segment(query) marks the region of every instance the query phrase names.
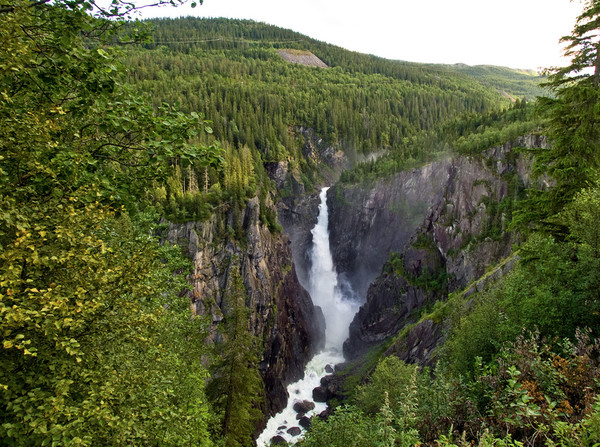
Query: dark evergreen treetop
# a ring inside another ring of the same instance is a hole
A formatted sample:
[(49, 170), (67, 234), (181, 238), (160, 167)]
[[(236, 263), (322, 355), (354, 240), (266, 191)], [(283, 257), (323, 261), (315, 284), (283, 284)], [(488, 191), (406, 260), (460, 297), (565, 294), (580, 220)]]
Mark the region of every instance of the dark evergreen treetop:
[(538, 100), (539, 111), (547, 120), (545, 131), (551, 143), (548, 147), (534, 151), (535, 157), (534, 171), (539, 176), (545, 176), (552, 187), (541, 190), (532, 189), (520, 215), (518, 221), (524, 224), (548, 231), (560, 237), (564, 236), (566, 227), (555, 218), (582, 188), (589, 188), (597, 182), (600, 165), (600, 116), (598, 106), (600, 99), (600, 1), (588, 1), (583, 13), (579, 17), (571, 35), (563, 37), (562, 41), (568, 43), (565, 54), (571, 58), (571, 63), (564, 67), (549, 69), (547, 85), (553, 92), (554, 97), (545, 97)]

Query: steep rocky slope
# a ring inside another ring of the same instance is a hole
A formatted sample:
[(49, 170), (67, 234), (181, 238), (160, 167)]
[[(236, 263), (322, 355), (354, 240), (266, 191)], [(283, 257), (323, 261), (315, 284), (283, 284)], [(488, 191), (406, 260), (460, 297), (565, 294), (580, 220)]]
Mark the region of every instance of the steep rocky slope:
[[(379, 268), (380, 274), (369, 286), (365, 302), (350, 326), (350, 337), (344, 347), (347, 356), (354, 357), (395, 334), (408, 324), (416, 321), (423, 307), (446, 297), (449, 292), (461, 289), (484, 274), (487, 268), (509, 255), (515, 236), (506, 231), (506, 220), (514, 199), (531, 180), (529, 175), (530, 159), (513, 151), (517, 147), (534, 147), (546, 145), (545, 138), (530, 135), (491, 149), (476, 157), (461, 157), (429, 165), (409, 173), (402, 173), (385, 182), (379, 182), (370, 188), (338, 188), (330, 198), (336, 224), (332, 228), (332, 247), (339, 271), (352, 275), (361, 274), (359, 263), (366, 263), (371, 273)], [(444, 335), (439, 325), (428, 319), (409, 331), (401, 346), (394, 346), (395, 353), (405, 360), (432, 363), (431, 352)], [(399, 203), (416, 205), (407, 212), (395, 213), (391, 211)], [(423, 215), (420, 224), (415, 221)], [(362, 200), (351, 199), (357, 196)]]
[(260, 367), (267, 395), (268, 407), (267, 412), (273, 414), (281, 409), (287, 401), (286, 384), (301, 377), (305, 365), (314, 352), (320, 349), (324, 336), (324, 325), (321, 310), (313, 306), (308, 294), (298, 281), (292, 260), (288, 237), (281, 234), (273, 234), (260, 220), (260, 207), (258, 198), (248, 200), (245, 210), (240, 218), (245, 240), (241, 243), (228, 236), (227, 228), (235, 228), (234, 215), (228, 212), (225, 218), (214, 217), (205, 222), (191, 222), (180, 224), (170, 224), (168, 238), (171, 242), (179, 244), (193, 262), (193, 272), (190, 279), (193, 289), (190, 293), (193, 312), (200, 315), (209, 315), (212, 323), (210, 336), (214, 339), (220, 337), (216, 327), (223, 318), (226, 297), (225, 293), (231, 280), (233, 269), (239, 271), (247, 291), (246, 305), (251, 311), (249, 326), (262, 342), (264, 349)]
[(345, 277), (363, 299), (366, 295), (367, 287), (379, 274), (390, 252), (400, 250), (414, 233), (425, 217), (431, 205), (442, 198), (444, 186), (448, 179), (451, 162), (449, 159), (426, 165), (422, 168), (400, 173), (390, 178), (382, 179), (371, 185), (337, 185), (329, 191), (328, 202), (330, 213), (330, 238), (333, 258), (339, 274)]

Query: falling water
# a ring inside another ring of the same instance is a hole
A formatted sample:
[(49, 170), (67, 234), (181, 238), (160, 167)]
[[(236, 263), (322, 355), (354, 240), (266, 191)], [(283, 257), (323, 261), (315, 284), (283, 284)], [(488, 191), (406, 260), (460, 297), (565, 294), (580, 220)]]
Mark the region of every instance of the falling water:
[(327, 188), (323, 188), (320, 195), (321, 203), (319, 207), (319, 214), (317, 223), (312, 230), (313, 240), (313, 246), (311, 254), (312, 267), (310, 273), (310, 294), (314, 304), (321, 307), (326, 321), (326, 349), (341, 351), (344, 340), (348, 337), (349, 324), (358, 309), (355, 301), (344, 298), (339, 287), (337, 274), (334, 268), (329, 242), (328, 222), (329, 218), (326, 197)]
[[(267, 426), (256, 442), (258, 447), (268, 446), (273, 436), (279, 436), (292, 444), (300, 437), (293, 435), (295, 427), (299, 427), (298, 415), (293, 409), (294, 404), (305, 400), (312, 401), (312, 390), (319, 385), (321, 378), (328, 374), (326, 371), (327, 367), (343, 362), (342, 346), (344, 341), (348, 336), (349, 325), (359, 306), (358, 302), (349, 297), (343, 295), (333, 263), (329, 242), (328, 220), (329, 220), (326, 198), (327, 188), (322, 188), (320, 195), (320, 200), (318, 220), (311, 232), (313, 236), (313, 246), (311, 252), (312, 266), (310, 272), (309, 292), (314, 305), (321, 307), (325, 318), (326, 326), (326, 340), (325, 349), (319, 353), (307, 364), (303, 379), (288, 386), (289, 399), (287, 407), (269, 420)], [(315, 408), (307, 413), (307, 417), (317, 415), (326, 409), (326, 404), (315, 402)]]

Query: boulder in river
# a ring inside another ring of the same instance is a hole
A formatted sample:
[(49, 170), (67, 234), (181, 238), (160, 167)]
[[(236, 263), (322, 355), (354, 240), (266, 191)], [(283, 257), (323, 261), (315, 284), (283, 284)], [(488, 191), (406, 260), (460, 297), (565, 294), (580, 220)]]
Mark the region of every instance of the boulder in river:
[(287, 441), (281, 436), (278, 435), (271, 438), (270, 446), (271, 445), (286, 445), (287, 443)]
[(308, 430), (310, 427), (311, 422), (311, 418), (307, 417), (308, 416), (303, 416), (299, 421), (299, 425), (305, 429)]
[(298, 427), (292, 427), (286, 431), (286, 432), (292, 436), (297, 436), (303, 431)]
[(312, 393), (313, 399), (316, 402), (326, 402), (328, 397), (327, 390), (325, 387), (321, 386), (314, 388)]
[(305, 401), (300, 401), (295, 403), (293, 406), (293, 410), (297, 412), (298, 413), (306, 413), (309, 411), (313, 410), (315, 407), (315, 403), (307, 400), (303, 400)]

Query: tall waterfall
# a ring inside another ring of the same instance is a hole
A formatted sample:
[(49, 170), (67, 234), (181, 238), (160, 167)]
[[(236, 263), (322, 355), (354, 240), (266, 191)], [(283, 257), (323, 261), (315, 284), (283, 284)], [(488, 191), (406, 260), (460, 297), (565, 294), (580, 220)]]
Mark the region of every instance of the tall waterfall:
[(322, 308), (326, 323), (326, 349), (335, 349), (341, 351), (343, 343), (348, 336), (349, 326), (355, 313), (358, 309), (356, 302), (344, 298), (339, 287), (337, 274), (334, 267), (330, 249), (328, 225), (329, 218), (326, 200), (326, 195), (328, 188), (322, 188), (320, 195), (319, 215), (317, 223), (311, 232), (313, 236), (313, 245), (311, 255), (312, 267), (310, 273), (310, 294), (314, 304)]
[[(303, 379), (289, 385), (287, 389), (289, 395), (287, 407), (269, 420), (266, 428), (257, 440), (257, 447), (268, 446), (273, 437), (278, 436), (291, 443), (298, 439), (298, 431), (303, 429), (299, 424), (298, 414), (293, 408), (296, 403), (306, 401), (313, 402), (312, 393), (313, 389), (319, 386), (321, 378), (328, 374), (326, 371), (327, 367), (343, 362), (342, 346), (344, 341), (348, 336), (349, 325), (360, 304), (349, 297), (343, 296), (332, 260), (329, 242), (328, 220), (329, 220), (326, 198), (327, 188), (322, 188), (320, 195), (320, 200), (318, 220), (311, 232), (313, 236), (313, 245), (310, 253), (312, 264), (310, 275), (309, 293), (314, 305), (322, 307), (326, 325), (326, 341), (324, 350), (313, 357), (306, 367)], [(307, 417), (316, 416), (327, 408), (325, 403), (314, 402), (314, 409), (306, 413)]]

